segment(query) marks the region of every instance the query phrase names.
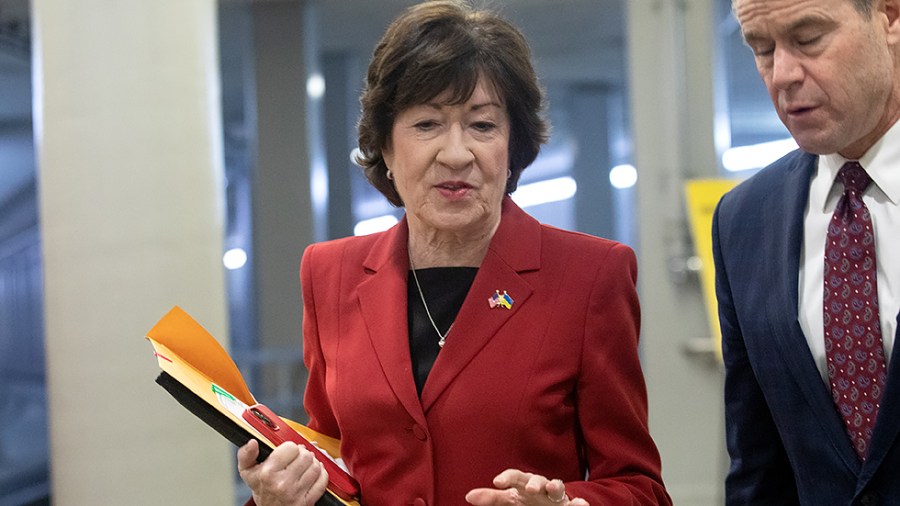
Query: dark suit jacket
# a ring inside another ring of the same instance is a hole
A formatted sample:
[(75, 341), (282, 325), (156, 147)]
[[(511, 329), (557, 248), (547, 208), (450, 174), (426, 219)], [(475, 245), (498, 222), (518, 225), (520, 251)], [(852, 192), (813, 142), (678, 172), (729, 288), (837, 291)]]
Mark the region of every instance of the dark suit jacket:
[[(596, 505), (670, 504), (661, 482), (659, 455), (648, 433), (646, 393), (637, 353), (639, 306), (635, 290), (636, 260), (630, 248), (610, 241), (540, 225), (506, 198), (499, 227), (456, 320), (419, 397), (412, 377), (407, 325), (408, 229), (405, 220), (387, 232), (312, 245), (304, 254), (301, 271), (304, 306), (304, 352), (309, 378), (304, 400), (312, 428), (342, 440), (342, 453), (360, 484), (365, 505), (461, 505), (469, 489), (491, 486), (492, 478), (506, 468), (519, 468), (566, 480), (569, 495), (584, 497)], [(491, 308), (487, 299), (499, 289), (514, 298), (513, 309)]]
[(767, 505), (796, 504), (813, 505), (900, 504), (900, 380), (900, 347), (895, 346), (889, 370), (884, 399), (879, 412), (868, 459), (863, 465), (855, 455), (828, 388), (819, 373), (798, 320), (798, 277), (803, 231), (803, 217), (809, 193), (810, 180), (816, 169), (817, 157), (796, 150), (725, 195), (719, 203), (713, 222), (713, 243), (716, 273), (716, 284), (726, 373), (725, 392), (727, 443), (732, 465), (726, 483), (727, 505)]

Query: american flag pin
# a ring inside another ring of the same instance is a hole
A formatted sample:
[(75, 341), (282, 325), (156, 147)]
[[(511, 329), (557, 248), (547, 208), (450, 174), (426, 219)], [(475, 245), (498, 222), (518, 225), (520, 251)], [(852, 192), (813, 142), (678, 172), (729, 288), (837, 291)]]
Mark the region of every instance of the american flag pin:
[(488, 300), (491, 309), (501, 307), (510, 310), (514, 302), (511, 296), (504, 290), (501, 295), (499, 290), (495, 290), (495, 294), (492, 295)]

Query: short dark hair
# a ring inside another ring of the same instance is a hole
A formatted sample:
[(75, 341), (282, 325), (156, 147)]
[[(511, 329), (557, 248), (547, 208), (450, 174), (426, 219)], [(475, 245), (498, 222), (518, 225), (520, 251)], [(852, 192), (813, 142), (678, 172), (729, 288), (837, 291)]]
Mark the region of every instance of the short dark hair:
[(481, 76), (486, 78), (505, 106), (510, 119), (509, 171), (505, 192), (511, 193), (516, 189), (521, 172), (534, 161), (543, 143), (548, 139), (549, 124), (543, 116), (544, 94), (532, 65), (530, 49), (523, 35), (517, 28), (494, 12), (475, 9), (462, 0), (439, 0), (418, 4), (409, 8), (391, 23), (375, 49), (368, 69), (366, 85), (360, 99), (362, 112), (358, 127), (359, 154), (357, 159), (370, 183), (395, 206), (402, 207), (403, 203), (392, 182), (388, 180), (382, 150), (388, 146), (395, 117), (408, 107), (424, 103), (445, 92), (449, 92), (448, 105), (461, 104), (470, 98)]
[(862, 14), (869, 16), (871, 15), (873, 10), (874, 0), (853, 0), (854, 7)]

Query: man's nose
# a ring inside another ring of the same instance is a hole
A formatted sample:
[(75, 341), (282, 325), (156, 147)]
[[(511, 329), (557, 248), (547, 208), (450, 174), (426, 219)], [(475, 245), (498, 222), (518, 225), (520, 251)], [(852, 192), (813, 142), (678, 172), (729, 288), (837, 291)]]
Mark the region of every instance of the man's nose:
[(801, 61), (794, 52), (789, 49), (781, 48), (776, 48), (774, 51), (771, 75), (772, 85), (781, 90), (786, 90), (803, 80), (805, 72)]

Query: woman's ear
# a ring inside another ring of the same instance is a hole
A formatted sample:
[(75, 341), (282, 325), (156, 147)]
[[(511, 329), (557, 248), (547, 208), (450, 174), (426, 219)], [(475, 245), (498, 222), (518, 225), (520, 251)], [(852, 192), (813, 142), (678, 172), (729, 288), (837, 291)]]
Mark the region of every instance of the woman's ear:
[(390, 134), (385, 141), (385, 145), (381, 147), (381, 158), (383, 159), (384, 163), (388, 170), (391, 168), (393, 159), (393, 154), (391, 146), (392, 143)]

